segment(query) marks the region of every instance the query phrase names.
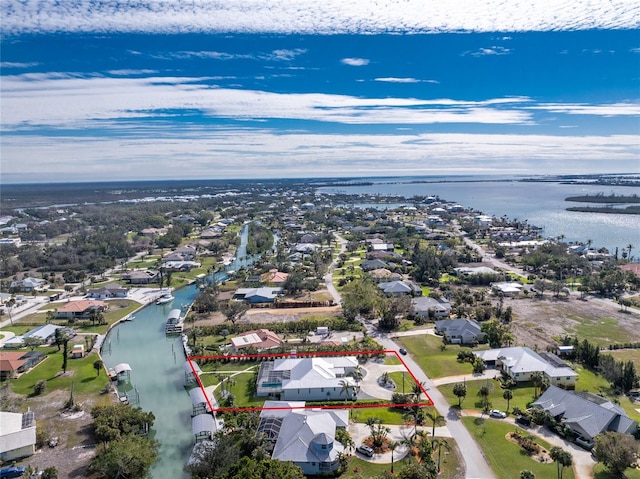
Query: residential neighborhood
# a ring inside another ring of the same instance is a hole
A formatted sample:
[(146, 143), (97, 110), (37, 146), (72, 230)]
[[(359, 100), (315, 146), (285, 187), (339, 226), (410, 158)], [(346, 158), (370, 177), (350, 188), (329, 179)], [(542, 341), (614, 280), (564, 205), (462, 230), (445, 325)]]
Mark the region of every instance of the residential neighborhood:
[[(141, 433), (153, 427), (159, 444), (145, 443), (156, 454), (174, 440), (192, 452), (180, 468), (192, 477), (211, 477), (224, 463), (218, 449), (249, 458), (237, 444), (249, 444), (266, 459), (293, 465), (306, 476), (372, 477), (413, 468), (420, 477), (506, 478), (530, 469), (539, 477), (553, 477), (556, 469), (551, 450), (558, 447), (572, 457), (571, 478), (590, 479), (605, 468), (607, 433), (635, 439), (640, 418), (636, 366), (639, 279), (623, 260), (603, 262), (560, 242), (542, 238), (539, 229), (525, 223), (479, 215), (474, 210), (436, 197), (415, 198), (405, 206), (386, 209), (358, 207), (368, 199), (312, 193), (312, 189), (273, 185), (236, 196), (220, 191), (177, 201), (108, 204), (105, 211), (144, 211), (151, 203), (165, 211), (162, 222), (149, 212), (136, 226), (127, 222), (118, 238), (101, 238), (98, 228), (92, 241), (112, 242), (121, 252), (97, 271), (68, 263), (48, 264), (51, 254), (63, 258), (53, 242), (42, 257), (42, 242), (30, 239), (31, 223), (22, 215), (21, 244), (3, 251), (5, 264), (11, 266), (3, 282), (0, 367), (7, 396), (7, 414), (28, 414), (22, 404), (32, 404), (30, 426), (18, 430), (8, 415), (7, 437), (1, 441), (3, 458), (44, 469), (49, 461), (70, 477), (104, 477), (98, 468), (101, 449), (82, 459), (80, 473), (72, 473), (57, 457), (60, 450), (74, 455), (73, 443), (89, 444), (94, 437), (92, 409), (111, 404), (132, 409), (148, 403), (154, 416), (189, 420), (190, 427), (163, 431), (161, 421), (141, 427)], [(539, 453), (519, 453), (527, 449), (504, 438), (525, 428)], [(71, 405), (52, 415), (45, 400), (52, 395), (71, 397)], [(73, 213), (75, 219), (87, 213), (80, 207), (51, 210), (52, 223)], [(508, 463), (493, 460), (495, 448), (510, 451)], [(170, 398), (170, 405), (148, 400), (149, 395)], [(34, 428), (46, 440), (29, 443)], [(164, 377), (149, 389), (145, 377)], [(27, 402), (8, 400), (21, 394)], [(79, 425), (64, 429), (59, 421)], [(637, 469), (625, 467), (631, 478)], [(56, 447), (45, 445), (55, 437)]]

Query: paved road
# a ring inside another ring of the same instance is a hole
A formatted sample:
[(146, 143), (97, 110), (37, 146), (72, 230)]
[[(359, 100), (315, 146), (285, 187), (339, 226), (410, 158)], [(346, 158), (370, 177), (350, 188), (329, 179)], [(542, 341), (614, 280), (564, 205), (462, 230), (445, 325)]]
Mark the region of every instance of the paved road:
[[(455, 440), (459, 448), (463, 453), (463, 459), (465, 463), (466, 479), (495, 479), (496, 477), (491, 469), (477, 444), (459, 418), (455, 410), (451, 409), (448, 403), (431, 381), (410, 356), (403, 356), (404, 362), (418, 380), (423, 383), (431, 398), (439, 414), (446, 418), (448, 431)], [(379, 336), (371, 324), (364, 323), (370, 334), (376, 336), (376, 340), (382, 344), (386, 350), (398, 350), (398, 346), (385, 334)], [(340, 295), (333, 284), (332, 273), (338, 260), (334, 260), (329, 268), (329, 272), (324, 278), (328, 290), (338, 305), (341, 301)], [(335, 233), (334, 235), (341, 246), (340, 253), (344, 252), (346, 248), (346, 240)], [(388, 458), (379, 458), (385, 462)], [(420, 331), (421, 335), (427, 333)], [(388, 459), (390, 463), (390, 453)], [(394, 455), (394, 460), (398, 457)]]
[[(439, 414), (446, 418), (448, 429), (455, 440), (463, 456), (467, 479), (494, 479), (497, 478), (490, 468), (482, 452), (458, 416), (457, 412), (450, 406), (445, 398), (437, 389), (433, 383), (410, 356), (401, 357), (418, 381), (422, 382)], [(397, 350), (398, 346), (390, 339), (383, 335), (376, 338), (387, 350)]]

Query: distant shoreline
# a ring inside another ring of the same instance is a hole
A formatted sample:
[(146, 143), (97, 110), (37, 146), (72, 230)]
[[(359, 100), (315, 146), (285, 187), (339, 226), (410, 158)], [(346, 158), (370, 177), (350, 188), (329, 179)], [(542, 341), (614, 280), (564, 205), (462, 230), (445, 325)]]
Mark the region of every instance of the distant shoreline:
[(578, 212), (589, 212), (593, 213), (614, 214), (636, 215), (640, 215), (640, 206), (630, 206), (626, 208), (604, 207), (600, 207), (578, 206), (576, 207), (572, 207), (566, 208), (567, 211)]
[(600, 194), (598, 195), (587, 195), (573, 196), (565, 198), (565, 201), (574, 202), (598, 203), (609, 204), (619, 204), (640, 203), (640, 196), (636, 195), (604, 195)]

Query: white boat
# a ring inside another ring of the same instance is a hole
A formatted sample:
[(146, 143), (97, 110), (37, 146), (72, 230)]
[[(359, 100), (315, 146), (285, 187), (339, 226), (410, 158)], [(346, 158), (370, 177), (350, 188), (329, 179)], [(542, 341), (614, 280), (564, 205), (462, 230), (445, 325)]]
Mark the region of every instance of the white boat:
[(170, 294), (172, 293), (165, 293), (156, 300), (156, 304), (164, 304), (173, 301), (175, 298)]
[(183, 329), (184, 318), (180, 309), (172, 309), (169, 313), (167, 321), (165, 327), (165, 334), (178, 334), (182, 333)]
[(128, 315), (123, 318), (122, 317), (122, 321), (132, 321), (136, 318), (132, 315), (130, 314)]

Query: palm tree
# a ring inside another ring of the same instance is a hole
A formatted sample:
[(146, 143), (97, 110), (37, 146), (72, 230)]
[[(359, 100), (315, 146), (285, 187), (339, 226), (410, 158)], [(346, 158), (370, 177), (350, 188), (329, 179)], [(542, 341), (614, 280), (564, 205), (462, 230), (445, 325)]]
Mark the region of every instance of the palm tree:
[(432, 439), (432, 447), (437, 447), (438, 449), (437, 462), (437, 469), (439, 473), (441, 469), (441, 451), (443, 446), (448, 452), (451, 448), (448, 442), (443, 438), (437, 438), (436, 440)]
[(349, 381), (345, 380), (341, 380), (339, 384), (341, 388), (340, 395), (345, 394), (345, 402), (352, 396), (354, 391), (354, 387)]
[(627, 245), (628, 257), (629, 261), (632, 261), (631, 250), (632, 252), (633, 247), (632, 243)]
[(513, 394), (511, 390), (507, 389), (503, 392), (503, 397), (506, 401), (507, 399), (507, 412), (509, 412), (510, 402), (510, 401), (513, 397)]
[(430, 411), (427, 412), (426, 415), (432, 422), (432, 438), (431, 443), (432, 441), (432, 447), (435, 439), (435, 431), (436, 423), (440, 424), (445, 419), (443, 416), (439, 415), (435, 408), (432, 412)]
[(484, 385), (478, 390), (477, 395), (482, 398), (482, 405), (484, 410), (488, 410), (488, 397), (490, 393), (490, 388), (488, 385)]
[(390, 449), (392, 454), (391, 457), (391, 474), (395, 473), (394, 472), (394, 452), (397, 447), (398, 447), (398, 443), (394, 441), (391, 441), (388, 445), (389, 449)]
[(543, 379), (543, 375), (541, 371), (535, 371), (530, 375), (530, 379), (534, 386), (534, 397), (537, 398), (538, 396), (538, 391), (539, 389), (542, 385)]
[(572, 464), (572, 458), (571, 454), (559, 447), (552, 447), (550, 451), (550, 456), (557, 464), (558, 479), (562, 479), (563, 475), (563, 471), (564, 467), (570, 467)]

